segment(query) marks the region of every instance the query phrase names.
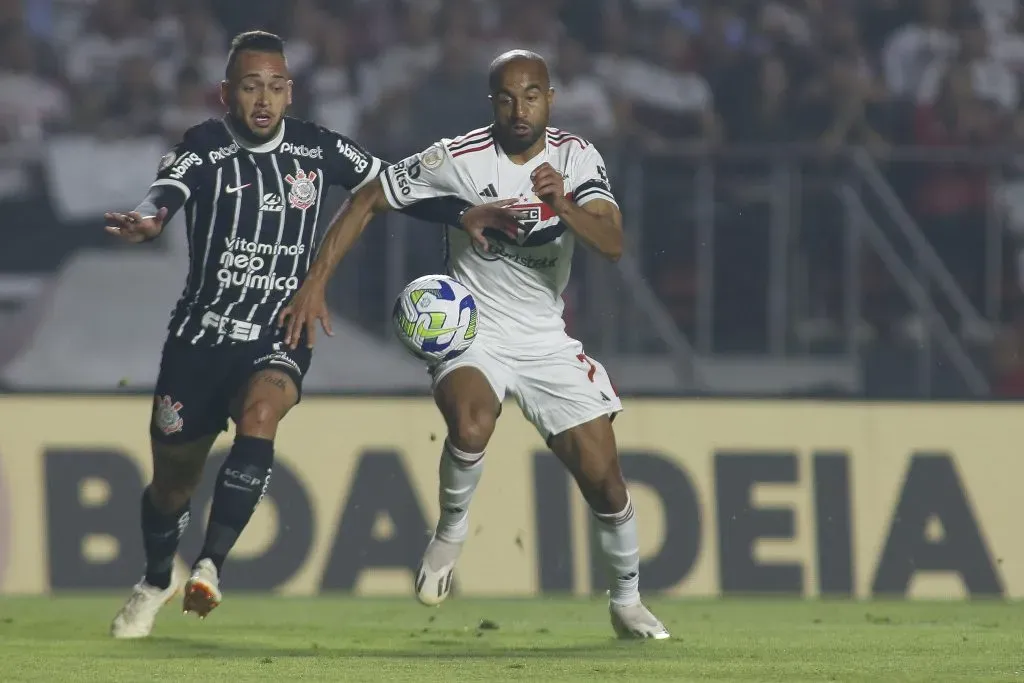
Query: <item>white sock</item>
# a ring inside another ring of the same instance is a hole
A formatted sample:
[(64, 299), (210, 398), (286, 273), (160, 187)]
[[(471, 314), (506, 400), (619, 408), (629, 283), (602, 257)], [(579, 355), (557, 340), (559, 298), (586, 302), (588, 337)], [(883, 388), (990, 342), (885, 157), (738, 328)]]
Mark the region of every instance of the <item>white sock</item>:
[(439, 465), (439, 491), (440, 517), (437, 527), (436, 535), (442, 540), (454, 543), (462, 543), (468, 535), (468, 511), (473, 495), (481, 477), (484, 453), (467, 453), (455, 447), (446, 438)]
[(611, 581), (610, 598), (612, 602), (625, 605), (637, 603), (640, 599), (638, 587), (639, 581), (639, 546), (637, 526), (633, 507), (627, 491), (627, 502), (625, 508), (618, 513), (604, 514), (591, 511), (596, 519), (597, 537), (600, 550), (608, 568)]

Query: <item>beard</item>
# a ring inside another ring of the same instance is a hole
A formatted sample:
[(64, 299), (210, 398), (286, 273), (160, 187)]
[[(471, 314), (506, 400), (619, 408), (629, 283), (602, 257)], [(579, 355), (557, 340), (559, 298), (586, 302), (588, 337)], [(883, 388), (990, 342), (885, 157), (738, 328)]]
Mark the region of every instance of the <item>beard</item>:
[(498, 127), (497, 131), (500, 145), (506, 153), (517, 154), (524, 152), (537, 142), (543, 134), (543, 129), (538, 131), (532, 124), (530, 127), (530, 135), (523, 137), (514, 134), (511, 127)]

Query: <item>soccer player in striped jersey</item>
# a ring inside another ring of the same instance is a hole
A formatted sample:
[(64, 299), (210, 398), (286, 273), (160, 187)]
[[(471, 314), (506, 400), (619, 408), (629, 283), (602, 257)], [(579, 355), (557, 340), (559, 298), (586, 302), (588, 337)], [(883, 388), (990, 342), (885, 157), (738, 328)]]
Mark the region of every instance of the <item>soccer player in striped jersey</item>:
[[(304, 282), (315, 248), (313, 237), (324, 194), (333, 185), (356, 191), (372, 181), (386, 165), (348, 138), (312, 123), (284, 116), (293, 95), (281, 38), (265, 32), (248, 32), (233, 40), (221, 92), (228, 114), (192, 127), (160, 161), (156, 178), (143, 202), (131, 214), (107, 213), (108, 231), (132, 243), (155, 239), (173, 213), (184, 207), (191, 264), (184, 290), (171, 317), (157, 382), (150, 427), (154, 474), (141, 499), (141, 519), (146, 563), (145, 574), (111, 624), (111, 634), (121, 639), (149, 636), (159, 609), (182, 585), (173, 568), (178, 542), (190, 519), (190, 500), (214, 440), (232, 418), (237, 428), (233, 446), (218, 474), (204, 545), (185, 585), (184, 610), (205, 617), (221, 600), (220, 580), (224, 561), (270, 484), (277, 425), (300, 400), (302, 381), (311, 361), (312, 334), (300, 348), (285, 348), (274, 320), (288, 298)], [(407, 214), (436, 222), (502, 219), (495, 207), (471, 207), (469, 202), (444, 197)]]
[(498, 199), (513, 199), (520, 224), (516, 232), (455, 226), (447, 229), (449, 272), (473, 293), (480, 311), (476, 342), (462, 355), (431, 368), (435, 400), (449, 428), (440, 460), (440, 518), (417, 575), (415, 587), (420, 602), (437, 605), (449, 594), (452, 572), (468, 534), (468, 510), (482, 471), (485, 449), (493, 432), (503, 399), (510, 393), (553, 451), (570, 470), (592, 510), (598, 530), (599, 549), (610, 570), (609, 610), (614, 631), (622, 638), (669, 638), (667, 629), (642, 603), (639, 591), (639, 549), (636, 518), (619, 462), (611, 421), (623, 406), (602, 364), (586, 355), (580, 343), (565, 334), (561, 295), (568, 281), (574, 244), (578, 239), (614, 262), (622, 250), (621, 216), (600, 154), (594, 146), (576, 135), (547, 126), (554, 94), (544, 59), (528, 51), (513, 51), (498, 57), (491, 66), (489, 83), (494, 115), (493, 124), (454, 139), (445, 139), (394, 166), (359, 190), (330, 230), (303, 286), (282, 312), (279, 321), (287, 326), (286, 347), (293, 348), (324, 312), (324, 288), (334, 268), (375, 214), (450, 194), (477, 203)]

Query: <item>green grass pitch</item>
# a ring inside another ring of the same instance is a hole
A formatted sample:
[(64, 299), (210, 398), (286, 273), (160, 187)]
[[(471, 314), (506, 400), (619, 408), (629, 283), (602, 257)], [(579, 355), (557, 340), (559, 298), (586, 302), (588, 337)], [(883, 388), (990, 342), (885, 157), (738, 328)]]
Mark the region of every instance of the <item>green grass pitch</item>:
[(890, 681), (945, 682), (1024, 681), (1024, 605), (998, 602), (829, 602), (782, 600), (652, 600), (648, 603), (672, 631), (673, 639), (659, 642), (615, 642), (603, 601), (566, 599), (492, 600), (453, 598), (439, 608), (425, 608), (411, 600), (336, 597), (292, 598), (228, 594), (225, 603), (203, 622), (181, 614), (178, 600), (164, 608), (152, 637), (141, 641), (113, 641), (106, 631), (123, 595), (46, 598), (0, 597), (0, 681), (229, 681), (530, 681), (537, 683), (564, 681)]

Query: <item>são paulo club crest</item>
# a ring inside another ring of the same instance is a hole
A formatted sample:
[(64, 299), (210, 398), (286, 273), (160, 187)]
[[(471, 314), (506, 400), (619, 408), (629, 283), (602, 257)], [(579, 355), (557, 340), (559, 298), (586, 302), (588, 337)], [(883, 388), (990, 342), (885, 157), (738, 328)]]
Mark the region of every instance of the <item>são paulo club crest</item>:
[(316, 172), (311, 172), (307, 175), (305, 171), (299, 169), (293, 177), (291, 174), (285, 176), (285, 180), (291, 185), (291, 190), (288, 196), (288, 199), (291, 206), (299, 210), (306, 210), (316, 203), (318, 194), (316, 186), (314, 182), (317, 177)]

